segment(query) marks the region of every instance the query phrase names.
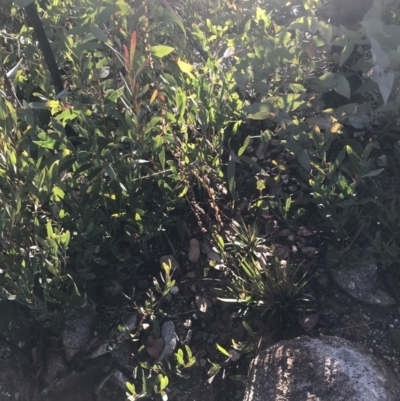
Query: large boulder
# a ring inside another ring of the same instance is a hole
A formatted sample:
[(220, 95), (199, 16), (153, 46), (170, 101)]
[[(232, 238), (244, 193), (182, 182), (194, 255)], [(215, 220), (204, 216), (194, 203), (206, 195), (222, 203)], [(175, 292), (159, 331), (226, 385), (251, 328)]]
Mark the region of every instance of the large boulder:
[(337, 337), (322, 337), (318, 338), (301, 337), (294, 339), (280, 342), (263, 351), (252, 361), (244, 401), (400, 401), (400, 383), (388, 367), (363, 348), (348, 341)]

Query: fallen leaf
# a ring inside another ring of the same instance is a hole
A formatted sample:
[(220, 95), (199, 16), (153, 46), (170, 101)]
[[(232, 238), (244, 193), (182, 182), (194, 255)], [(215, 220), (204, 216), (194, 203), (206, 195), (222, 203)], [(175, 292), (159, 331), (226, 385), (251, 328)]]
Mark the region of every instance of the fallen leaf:
[(164, 348), (164, 338), (162, 337), (158, 338), (154, 338), (152, 334), (150, 334), (147, 339), (146, 349), (150, 356), (156, 359), (158, 359), (162, 352)]
[(188, 258), (191, 262), (196, 263), (199, 261), (200, 255), (200, 244), (198, 240), (193, 238), (193, 239), (190, 240), (190, 245), (188, 254)]

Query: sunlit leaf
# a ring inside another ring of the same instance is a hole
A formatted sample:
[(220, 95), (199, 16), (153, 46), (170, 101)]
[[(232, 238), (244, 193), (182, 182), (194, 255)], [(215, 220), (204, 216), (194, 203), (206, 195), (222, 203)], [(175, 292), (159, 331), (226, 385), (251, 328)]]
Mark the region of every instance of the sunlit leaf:
[(161, 58), (169, 54), (175, 50), (174, 48), (169, 46), (163, 45), (158, 45), (150, 47), (150, 49), (151, 53), (155, 56)]
[(179, 58), (177, 62), (178, 66), (182, 72), (187, 73), (189, 73), (194, 70), (194, 66), (184, 61)]
[(226, 356), (230, 358), (231, 356), (228, 351), (227, 351), (221, 346), (217, 343), (216, 346), (219, 351)]

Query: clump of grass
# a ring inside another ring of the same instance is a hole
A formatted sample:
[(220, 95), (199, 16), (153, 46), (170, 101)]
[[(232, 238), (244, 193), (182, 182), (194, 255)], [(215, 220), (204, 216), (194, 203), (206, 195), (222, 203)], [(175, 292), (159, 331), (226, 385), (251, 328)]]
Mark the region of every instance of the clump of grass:
[(226, 289), (222, 290), (225, 294), (220, 299), (226, 302), (232, 302), (245, 306), (242, 312), (251, 308), (259, 309), (262, 315), (266, 315), (270, 318), (278, 318), (281, 324), (286, 317), (296, 312), (303, 312), (312, 310), (312, 300), (305, 290), (308, 280), (306, 273), (301, 272), (301, 264), (294, 266), (286, 260), (279, 260), (272, 246), (265, 246), (266, 239), (260, 236), (256, 225), (248, 226), (236, 223), (233, 226), (233, 236), (226, 244), (221, 241), (218, 242), (221, 251), (227, 263), (227, 270), (230, 274), (230, 283)]

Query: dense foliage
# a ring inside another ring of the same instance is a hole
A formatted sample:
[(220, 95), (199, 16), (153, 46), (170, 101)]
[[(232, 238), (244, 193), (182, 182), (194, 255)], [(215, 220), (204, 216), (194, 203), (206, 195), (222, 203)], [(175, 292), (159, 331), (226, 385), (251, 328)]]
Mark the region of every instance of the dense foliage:
[[(220, 239), (220, 249), (236, 243), (224, 230), (239, 211), (245, 218), (267, 212), (295, 228), (311, 216), (316, 230), (348, 251), (361, 237), (372, 246), (372, 256), (385, 268), (394, 268), (400, 257), (400, 191), (398, 181), (400, 166), (400, 139), (396, 133), (399, 98), (400, 33), (398, 1), (375, 0), (348, 24), (319, 0), (305, 0), (299, 3), (277, 1), (105, 0), (45, 0), (35, 3), (62, 77), (65, 90), (56, 93), (49, 71), (26, 13), (30, 0), (0, 1), (3, 12), (0, 16), (0, 247), (0, 294), (28, 305), (39, 319), (58, 325), (63, 308), (79, 305), (85, 298), (87, 288), (98, 279), (109, 275), (131, 255), (145, 255), (150, 241), (172, 227), (181, 227), (183, 215), (192, 210), (202, 228)], [(264, 148), (279, 142), (280, 150), (265, 158)], [(267, 286), (248, 303), (257, 303), (263, 292), (279, 293)], [(281, 182), (296, 181), (296, 190), (283, 190)], [(231, 262), (236, 278), (244, 264)], [(272, 278), (255, 270), (256, 277)], [(232, 288), (244, 285), (239, 281)]]

